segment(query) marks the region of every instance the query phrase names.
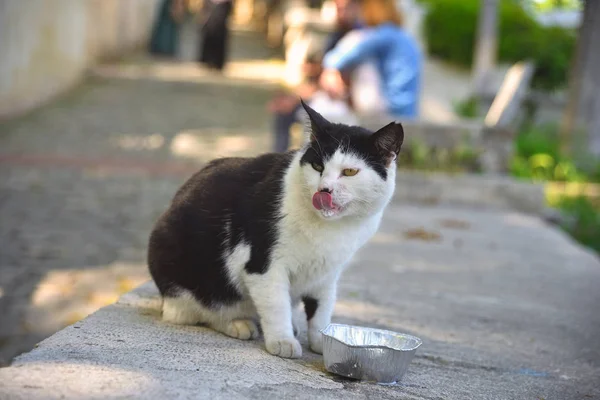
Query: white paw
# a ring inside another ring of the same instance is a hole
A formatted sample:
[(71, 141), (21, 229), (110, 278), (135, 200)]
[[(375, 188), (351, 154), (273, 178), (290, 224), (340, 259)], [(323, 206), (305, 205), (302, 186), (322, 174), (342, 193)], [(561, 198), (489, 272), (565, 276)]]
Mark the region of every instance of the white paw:
[(300, 343), (294, 338), (283, 338), (285, 339), (266, 340), (266, 348), (268, 352), (274, 355), (284, 358), (298, 358), (302, 356), (302, 349)]
[(229, 336), (243, 340), (253, 339), (257, 337), (259, 332), (257, 326), (254, 321), (250, 320), (234, 320), (227, 325), (224, 333)]
[(309, 339), (310, 349), (314, 352), (319, 354), (323, 354), (323, 336), (321, 332), (317, 330), (310, 330), (309, 333)]

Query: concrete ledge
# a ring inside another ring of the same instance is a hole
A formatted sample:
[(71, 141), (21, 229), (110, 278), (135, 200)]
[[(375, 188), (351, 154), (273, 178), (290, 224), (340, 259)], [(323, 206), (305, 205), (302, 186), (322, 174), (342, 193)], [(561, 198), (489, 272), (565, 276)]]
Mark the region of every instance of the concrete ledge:
[[(119, 301), (66, 328), (40, 343), (29, 353), (19, 356), (10, 367), (0, 369), (0, 399), (235, 399), (524, 399), (547, 398), (571, 400), (600, 396), (597, 380), (600, 362), (597, 305), (600, 300), (600, 259), (539, 219), (519, 213), (442, 207), (390, 206), (378, 233), (367, 247), (355, 256), (340, 283), (334, 321), (358, 325), (380, 327), (414, 334), (424, 341), (402, 383), (391, 387), (345, 380), (324, 371), (322, 357), (307, 351), (305, 331), (299, 334), (305, 350), (302, 360), (283, 360), (265, 352), (262, 341), (238, 341), (199, 326), (177, 326), (161, 322), (159, 311), (160, 299), (153, 284), (146, 284), (122, 297)], [(426, 235), (406, 235), (413, 230), (426, 231)]]
[[(413, 141), (417, 141), (431, 147), (444, 148), (454, 148), (462, 144), (470, 145), (474, 147), (479, 146), (484, 134), (482, 124), (475, 121), (461, 121), (450, 123), (441, 123), (423, 120), (401, 120), (405, 133), (405, 141), (408, 146)], [(359, 115), (360, 125), (372, 130), (376, 130), (387, 124), (391, 121), (392, 117), (371, 116), (365, 115)]]
[(400, 202), (433, 204), (442, 203), (479, 208), (491, 208), (505, 210), (512, 210), (542, 216), (545, 209), (545, 194), (544, 185), (517, 181), (507, 176), (477, 175), (451, 175), (436, 173), (415, 172), (400, 170), (397, 177), (397, 187), (394, 200)]
[[(490, 175), (504, 174), (508, 171), (513, 152), (514, 132), (509, 129), (494, 126), (488, 127), (478, 121), (460, 121), (449, 123), (442, 123), (423, 120), (408, 120), (401, 121), (407, 134), (405, 140), (405, 145), (409, 147), (417, 143), (425, 145), (431, 148), (440, 149), (454, 150), (462, 146), (466, 146), (477, 153), (479, 163), (483, 171)], [(359, 116), (360, 125), (375, 131), (390, 121), (391, 117), (369, 116)]]
[(160, 302), (156, 288), (151, 282), (122, 297), (116, 304), (103, 308), (86, 319), (66, 328), (38, 345), (33, 351), (18, 358), (10, 368), (0, 370), (0, 398), (21, 399), (76, 398), (138, 398), (142, 399), (189, 398), (245, 398), (249, 390), (261, 388), (268, 394), (276, 385), (287, 385), (288, 390), (312, 393), (322, 390), (342, 389), (343, 385), (328, 378), (316, 361), (318, 357), (309, 355), (303, 362), (293, 362), (269, 355), (263, 350), (261, 341), (245, 342), (231, 339), (203, 327), (166, 325), (160, 321), (158, 309)]

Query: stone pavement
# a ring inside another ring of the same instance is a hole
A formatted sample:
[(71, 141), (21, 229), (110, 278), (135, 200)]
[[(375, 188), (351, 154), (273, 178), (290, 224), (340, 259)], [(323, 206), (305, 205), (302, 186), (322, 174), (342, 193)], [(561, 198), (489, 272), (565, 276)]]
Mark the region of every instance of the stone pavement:
[(39, 344), (33, 351), (17, 358), (11, 367), (0, 369), (0, 399), (31, 399), (124, 398), (157, 399), (171, 398), (260, 399), (541, 399), (598, 399), (600, 395), (600, 314), (596, 311), (600, 296), (600, 260), (558, 231), (534, 217), (507, 211), (474, 210), (443, 206), (430, 207), (395, 204), (389, 208), (379, 233), (355, 258), (341, 280), (334, 321), (412, 333), (424, 341), (402, 383), (389, 387), (351, 381), (324, 372), (322, 358), (309, 352), (304, 342), (305, 354), (301, 360), (284, 360), (267, 354), (261, 341), (237, 341), (202, 327), (182, 327), (161, 322), (158, 310), (160, 300), (152, 283), (122, 297), (120, 301), (67, 328)]

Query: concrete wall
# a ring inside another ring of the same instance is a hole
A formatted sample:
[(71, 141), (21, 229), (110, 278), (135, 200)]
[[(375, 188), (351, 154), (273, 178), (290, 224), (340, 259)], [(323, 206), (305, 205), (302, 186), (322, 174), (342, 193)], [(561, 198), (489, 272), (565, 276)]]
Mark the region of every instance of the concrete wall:
[(161, 0), (0, 0), (0, 119), (27, 111), (77, 83), (87, 68), (101, 58), (117, 55), (147, 42), (156, 11)]

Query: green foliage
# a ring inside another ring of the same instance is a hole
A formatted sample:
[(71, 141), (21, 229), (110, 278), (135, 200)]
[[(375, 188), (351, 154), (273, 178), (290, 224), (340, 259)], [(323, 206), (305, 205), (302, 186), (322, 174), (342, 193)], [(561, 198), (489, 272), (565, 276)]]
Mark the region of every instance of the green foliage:
[(462, 1), (442, 0), (431, 0), (427, 2), (428, 12), (424, 22), (424, 29), (427, 40), (429, 53), (448, 61), (459, 65), (468, 67), (472, 64), (473, 50), (475, 43), (476, 22), (479, 5), (479, 1), (471, 0)]
[(596, 162), (594, 170), (584, 171), (577, 167), (575, 162), (560, 153), (558, 131), (556, 126), (543, 126), (541, 127), (531, 127), (520, 132), (515, 141), (515, 155), (511, 162), (511, 174), (516, 177), (538, 181), (584, 182), (591, 181), (600, 181), (600, 173), (595, 171), (600, 169), (600, 162)]
[[(520, 2), (513, 0), (502, 0), (500, 4), (499, 17), (499, 30), (498, 57), (500, 61), (513, 63), (524, 60), (532, 60), (536, 66), (536, 72), (533, 81), (533, 86), (543, 89), (552, 89), (566, 85), (567, 75), (576, 40), (575, 33), (567, 29), (556, 27), (544, 27), (538, 24), (532, 16), (525, 11)], [(429, 9), (424, 26), (429, 53), (457, 65), (467, 67), (472, 66), (479, 11), (481, 0), (423, 0)]]
[(542, 89), (550, 90), (556, 88), (566, 85), (568, 77), (568, 73), (576, 43), (576, 33), (559, 27), (546, 27), (537, 31), (537, 41), (533, 56), (533, 60), (536, 65), (536, 70), (533, 79), (533, 86)]
[(582, 0), (537, 0), (533, 2), (535, 8), (542, 12), (551, 11), (555, 9), (566, 9), (577, 10), (582, 8)]
[[(511, 172), (513, 176), (525, 179), (544, 182), (552, 181), (569, 182), (575, 182), (578, 187), (586, 187), (588, 182), (600, 182), (600, 160), (596, 160), (593, 168), (588, 171), (582, 171), (573, 160), (561, 154), (559, 145), (558, 130), (556, 126), (549, 125), (540, 127), (531, 127), (520, 132), (515, 141), (515, 155), (511, 164)], [(547, 192), (549, 205), (557, 207), (566, 218), (562, 227), (579, 242), (600, 252), (600, 202), (596, 201), (596, 205), (590, 198), (580, 192), (575, 195), (564, 195), (571, 190), (567, 190), (558, 195), (551, 195)]]
[(563, 228), (579, 242), (600, 252), (600, 206), (594, 205), (590, 199), (584, 196), (579, 196), (570, 198), (566, 197), (559, 203), (559, 208), (563, 214), (567, 216), (568, 223), (563, 223)]
[(454, 110), (456, 113), (458, 115), (465, 118), (473, 118), (477, 117), (478, 113), (478, 104), (477, 99), (473, 97), (470, 97), (454, 104)]
[(537, 154), (546, 154), (555, 159), (558, 158), (560, 150), (558, 132), (557, 126), (553, 125), (545, 125), (543, 126), (528, 127), (520, 132), (515, 141), (516, 153), (521, 156), (528, 158)]

